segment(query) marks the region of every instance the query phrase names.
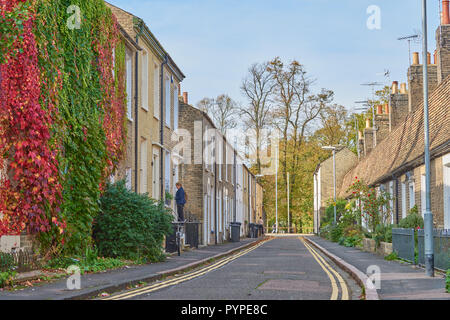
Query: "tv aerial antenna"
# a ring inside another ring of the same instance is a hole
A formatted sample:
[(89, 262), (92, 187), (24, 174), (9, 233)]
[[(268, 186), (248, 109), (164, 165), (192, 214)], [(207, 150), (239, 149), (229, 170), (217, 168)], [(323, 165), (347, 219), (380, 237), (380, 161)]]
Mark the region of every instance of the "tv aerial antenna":
[(411, 42), (418, 43), (421, 41), (421, 34), (415, 30), (415, 34), (398, 38), (397, 40), (402, 41), (407, 41), (408, 43), (408, 49), (409, 55), (408, 53), (409, 59), (409, 65), (411, 65)]
[(387, 80), (388, 84), (390, 81), (390, 70), (388, 69), (384, 69), (384, 72), (375, 74), (378, 76), (384, 76)]

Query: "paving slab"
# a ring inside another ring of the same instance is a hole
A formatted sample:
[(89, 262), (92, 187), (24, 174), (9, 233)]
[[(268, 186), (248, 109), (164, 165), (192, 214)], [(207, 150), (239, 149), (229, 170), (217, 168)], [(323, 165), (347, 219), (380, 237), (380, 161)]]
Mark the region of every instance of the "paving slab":
[(395, 261), (387, 261), (382, 257), (373, 253), (366, 252), (356, 248), (348, 248), (316, 236), (309, 236), (308, 238), (318, 244), (326, 250), (342, 259), (355, 267), (365, 274), (369, 266), (376, 266), (380, 268), (380, 285), (377, 291), (380, 299), (385, 300), (389, 299), (398, 300), (416, 299), (425, 300), (433, 299), (440, 300), (450, 300), (450, 294), (446, 293), (445, 288), (445, 276), (437, 272), (434, 278), (426, 277), (424, 269), (414, 265)]

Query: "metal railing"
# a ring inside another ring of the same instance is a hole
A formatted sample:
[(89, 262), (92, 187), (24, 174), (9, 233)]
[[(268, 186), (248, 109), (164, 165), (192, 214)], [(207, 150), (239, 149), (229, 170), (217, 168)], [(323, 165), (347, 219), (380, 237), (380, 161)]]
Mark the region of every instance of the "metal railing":
[(36, 269), (38, 266), (38, 258), (32, 251), (26, 250), (21, 250), (17, 251), (8, 253), (0, 252), (0, 272), (13, 271), (24, 272)]
[(392, 230), (392, 237), (393, 251), (395, 251), (399, 257), (410, 262), (415, 263), (415, 248), (414, 229), (394, 228)]
[[(434, 254), (434, 263), (435, 267), (444, 270), (450, 269), (450, 229), (434, 229), (433, 232)], [(418, 264), (425, 265), (424, 246), (424, 230), (419, 228), (418, 233)]]

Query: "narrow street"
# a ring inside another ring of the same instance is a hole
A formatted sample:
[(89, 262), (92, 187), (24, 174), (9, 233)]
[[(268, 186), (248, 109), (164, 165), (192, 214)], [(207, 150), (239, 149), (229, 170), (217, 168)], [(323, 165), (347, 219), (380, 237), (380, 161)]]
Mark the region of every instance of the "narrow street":
[(115, 294), (103, 299), (112, 300), (132, 299), (139, 300), (261, 300), (341, 300), (358, 299), (361, 294), (361, 288), (349, 276), (329, 260), (318, 253), (317, 250), (305, 244), (299, 236), (290, 236), (271, 239), (251, 248), (240, 251), (235, 254), (188, 273), (169, 278), (134, 289)]

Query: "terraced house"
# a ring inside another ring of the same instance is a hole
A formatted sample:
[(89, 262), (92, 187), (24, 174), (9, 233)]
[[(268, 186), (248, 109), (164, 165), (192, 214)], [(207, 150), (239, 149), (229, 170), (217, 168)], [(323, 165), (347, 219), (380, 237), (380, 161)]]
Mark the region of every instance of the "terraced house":
[[(442, 16), (442, 22), (436, 32), (436, 49), (433, 64), (429, 53), (428, 60), (420, 64), (419, 53), (414, 53), (413, 62), (408, 71), (408, 85), (393, 82), (389, 105), (378, 106), (374, 129), (368, 120), (364, 133), (360, 132), (359, 146), (362, 157), (359, 162), (348, 170), (339, 186), (339, 197), (347, 198), (352, 195), (348, 190), (356, 177), (377, 188), (389, 192), (393, 197), (390, 203), (392, 210), (391, 223), (395, 223), (407, 216), (413, 207), (417, 206), (419, 213), (424, 213), (425, 207), (424, 125), (423, 86), (423, 68), (427, 66), (429, 74), (429, 121), (431, 165), (431, 199), (434, 227), (450, 229), (450, 39), (450, 24), (446, 24), (450, 20), (448, 16)], [(332, 181), (332, 172), (325, 177), (328, 184)], [(317, 198), (320, 191), (314, 192)], [(448, 14), (448, 10), (443, 13)]]
[[(188, 154), (183, 148), (183, 160), (180, 166), (180, 179), (189, 197), (186, 209), (190, 218), (201, 223), (200, 239), (203, 245), (221, 243), (229, 240), (231, 235), (230, 222), (241, 222), (241, 237), (248, 236), (249, 223), (257, 223), (257, 213), (262, 211), (262, 187), (257, 183), (256, 178), (247, 167), (237, 152), (222, 134), (218, 131), (210, 117), (204, 112), (188, 104), (187, 94), (185, 92), (184, 100), (180, 102), (180, 129), (184, 130), (183, 137), (189, 143), (184, 146), (189, 148)], [(259, 189), (260, 195), (256, 196)]]
[(173, 151), (172, 136), (178, 127), (179, 92), (180, 84), (185, 77), (173, 60), (142, 19), (115, 6), (108, 4), (123, 28), (140, 49), (134, 53), (130, 51), (127, 54), (127, 81), (134, 84), (127, 87), (128, 99), (128, 111), (129, 133), (132, 140), (127, 149), (127, 160), (122, 171), (116, 174), (125, 176), (129, 188), (140, 193), (147, 193), (156, 200), (165, 199), (166, 205), (174, 209), (175, 205), (171, 198), (175, 191), (175, 184), (178, 179), (179, 167), (171, 160), (177, 156)]

